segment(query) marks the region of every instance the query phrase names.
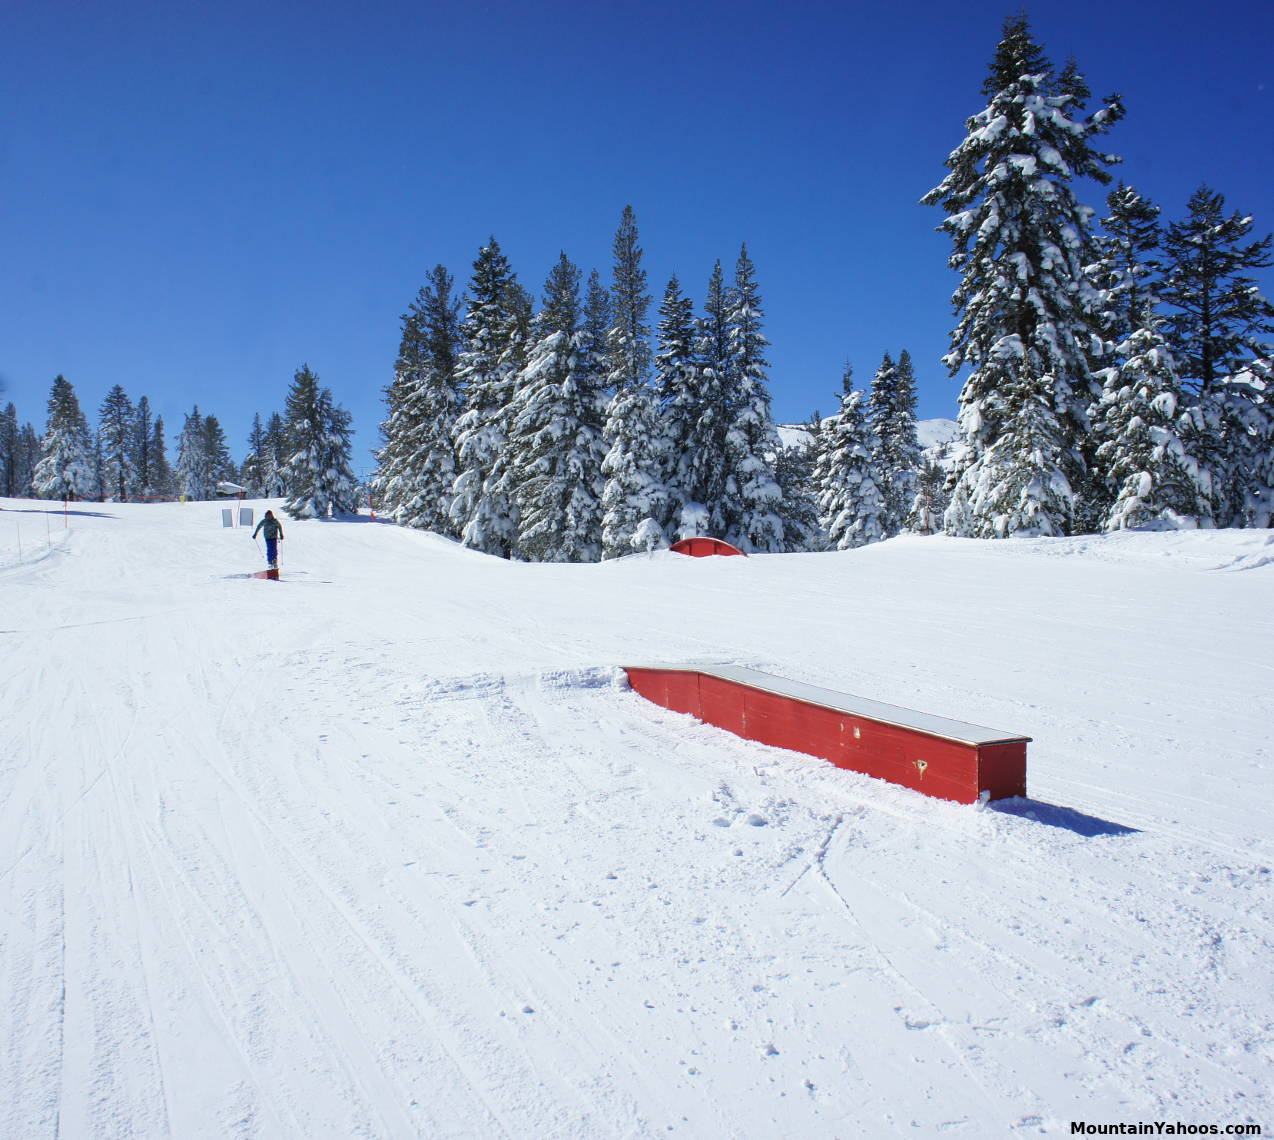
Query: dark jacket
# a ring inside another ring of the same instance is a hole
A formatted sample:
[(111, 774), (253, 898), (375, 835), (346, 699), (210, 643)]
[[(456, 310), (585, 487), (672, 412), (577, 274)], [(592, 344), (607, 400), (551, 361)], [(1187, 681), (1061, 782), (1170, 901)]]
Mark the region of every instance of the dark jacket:
[(282, 526), (276, 518), (271, 517), (267, 517), (262, 519), (254, 531), (252, 537), (255, 538), (259, 532), (264, 532), (264, 536), (267, 541), (276, 540), (284, 538)]

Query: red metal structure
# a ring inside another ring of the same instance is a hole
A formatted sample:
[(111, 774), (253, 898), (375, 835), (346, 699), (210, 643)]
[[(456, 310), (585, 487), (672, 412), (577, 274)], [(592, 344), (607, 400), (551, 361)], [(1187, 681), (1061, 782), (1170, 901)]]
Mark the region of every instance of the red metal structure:
[(840, 767), (890, 781), (940, 799), (973, 804), (986, 792), (988, 800), (1026, 795), (1026, 746), (1031, 737), (990, 729), (796, 682), (741, 667), (691, 664), (624, 667), (633, 690), (658, 705), (687, 714), (751, 740), (824, 758)]
[(730, 556), (735, 555), (746, 556), (744, 552), (723, 540), (704, 536), (679, 540), (670, 547), (670, 551), (695, 557), (702, 557), (716, 555)]

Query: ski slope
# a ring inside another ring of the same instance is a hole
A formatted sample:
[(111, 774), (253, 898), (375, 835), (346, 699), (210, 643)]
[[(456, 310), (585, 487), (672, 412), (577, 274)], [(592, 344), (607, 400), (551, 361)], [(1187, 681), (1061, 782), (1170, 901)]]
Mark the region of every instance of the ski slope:
[[(853, 1137), (1070, 1135), (1070, 1122), (1274, 1123), (1274, 996), (1272, 992), (1274, 533), (1237, 531), (986, 542), (911, 537), (845, 553), (705, 559), (663, 554), (584, 566), (506, 564), (430, 535), (363, 521), (287, 523), (279, 584), (245, 576), (264, 564), (245, 530), (222, 530), (216, 504), (76, 505), (0, 501), (0, 1137), (174, 1137), (843, 1140)], [(690, 660), (740, 664), (887, 702), (1031, 735), (1028, 800), (982, 809), (951, 805), (732, 736), (649, 704), (627, 690), (619, 664)]]

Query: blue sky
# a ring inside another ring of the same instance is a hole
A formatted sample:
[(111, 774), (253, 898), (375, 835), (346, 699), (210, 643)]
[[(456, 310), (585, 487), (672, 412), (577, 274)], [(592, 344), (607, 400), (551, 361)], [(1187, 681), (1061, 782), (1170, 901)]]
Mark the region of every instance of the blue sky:
[[(1010, 3), (689, 3), (356, 3), (10, 0), (0, 18), (0, 86), (8, 113), (0, 123), (0, 396), (42, 431), (49, 385), (59, 372), (72, 382), (90, 419), (113, 383), (150, 400), (174, 433), (193, 403), (222, 420), (237, 459), (254, 412), (280, 411), (293, 370), (307, 361), (355, 418), (357, 470), (370, 471), (403, 313), (433, 264), (444, 262), (463, 285), (479, 246), (494, 233), (526, 286), (537, 293), (559, 251), (609, 276), (611, 239), (624, 204), (635, 206), (655, 301), (673, 271), (698, 301), (715, 258), (730, 268), (746, 240), (763, 290), (776, 418), (788, 422), (833, 409), (845, 360), (865, 386), (883, 353), (909, 348), (917, 365), (922, 417), (954, 415), (958, 385), (942, 369), (954, 284), (938, 210), (917, 205), (962, 137)], [(1130, 113), (1107, 139), (1123, 177), (1178, 219), (1191, 192), (1205, 180), (1267, 233), (1274, 227), (1274, 5), (1267, 0), (1223, 0), (1210, 4), (1050, 0), (1027, 6), (1034, 32), (1056, 64), (1074, 55), (1097, 94), (1120, 90)], [(1080, 198), (1100, 208), (1106, 191), (1090, 183)]]

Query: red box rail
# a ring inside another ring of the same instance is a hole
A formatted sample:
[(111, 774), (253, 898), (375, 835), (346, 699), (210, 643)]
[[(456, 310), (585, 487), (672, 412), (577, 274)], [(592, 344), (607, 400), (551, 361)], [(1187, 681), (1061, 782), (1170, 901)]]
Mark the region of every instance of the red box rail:
[(1031, 738), (840, 693), (740, 667), (692, 664), (624, 666), (633, 690), (656, 704), (697, 718), (751, 740), (824, 758), (843, 768), (887, 780), (937, 798), (973, 804), (985, 793), (988, 800), (1026, 795), (1026, 746)]

